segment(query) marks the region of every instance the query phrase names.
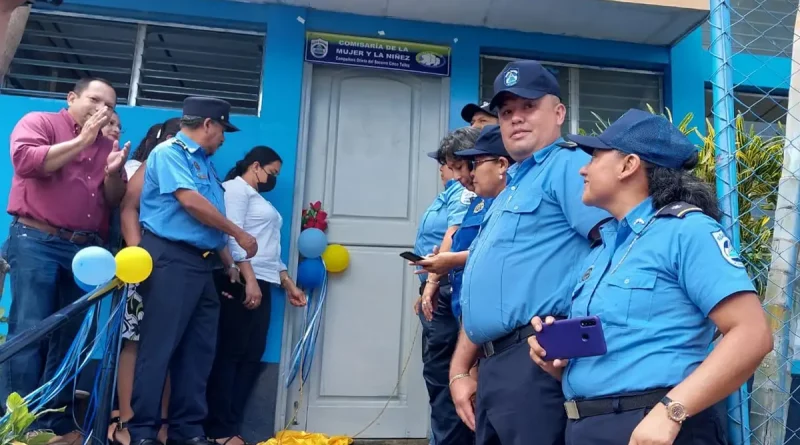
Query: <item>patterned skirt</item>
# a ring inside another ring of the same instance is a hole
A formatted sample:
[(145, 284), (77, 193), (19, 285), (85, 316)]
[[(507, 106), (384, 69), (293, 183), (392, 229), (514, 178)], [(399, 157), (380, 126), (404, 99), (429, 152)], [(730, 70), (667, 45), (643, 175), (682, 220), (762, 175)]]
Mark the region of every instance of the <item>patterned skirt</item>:
[(139, 341), (139, 324), (143, 317), (143, 304), (142, 299), (136, 290), (136, 285), (128, 285), (127, 288), (128, 293), (121, 334), (124, 339), (131, 341)]

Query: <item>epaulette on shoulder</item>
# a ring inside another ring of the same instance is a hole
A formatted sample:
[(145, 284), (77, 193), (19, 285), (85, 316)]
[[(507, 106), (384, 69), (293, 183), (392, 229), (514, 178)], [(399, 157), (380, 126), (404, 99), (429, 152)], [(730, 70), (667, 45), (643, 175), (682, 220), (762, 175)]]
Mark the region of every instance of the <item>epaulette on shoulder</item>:
[(184, 142), (177, 138), (173, 138), (171, 142), (171, 143), (176, 145), (184, 150), (188, 150), (188, 147)]
[(656, 217), (671, 217), (684, 218), (688, 214), (694, 212), (702, 212), (702, 209), (696, 206), (689, 204), (685, 202), (676, 202), (663, 207), (656, 215)]
[(558, 147), (573, 150), (575, 150), (578, 146), (579, 145), (574, 142), (570, 141), (564, 141), (556, 144)]

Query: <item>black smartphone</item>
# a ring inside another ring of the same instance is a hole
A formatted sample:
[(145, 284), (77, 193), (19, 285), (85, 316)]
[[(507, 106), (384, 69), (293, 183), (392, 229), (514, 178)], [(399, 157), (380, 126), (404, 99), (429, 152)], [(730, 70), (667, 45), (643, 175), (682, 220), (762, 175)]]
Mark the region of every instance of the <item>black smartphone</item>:
[(424, 258), (415, 254), (415, 253), (409, 251), (405, 251), (405, 252), (400, 253), (400, 256), (405, 259), (412, 262), (417, 262), (423, 260)]

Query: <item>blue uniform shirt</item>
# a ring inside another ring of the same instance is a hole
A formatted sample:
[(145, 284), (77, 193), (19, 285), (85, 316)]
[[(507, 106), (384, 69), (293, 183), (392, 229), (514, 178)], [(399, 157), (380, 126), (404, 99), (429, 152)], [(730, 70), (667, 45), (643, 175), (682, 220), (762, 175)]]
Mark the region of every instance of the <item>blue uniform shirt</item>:
[(174, 193), (181, 189), (195, 190), (211, 202), (221, 214), (225, 215), (224, 194), (223, 188), (210, 159), (202, 148), (180, 131), (175, 137), (156, 146), (148, 157), (140, 203), (140, 222), (144, 228), (163, 238), (174, 241), (184, 242), (201, 249), (215, 250), (224, 247), (227, 237), (223, 232), (202, 223), (189, 214), (178, 201)]
[[(449, 180), (446, 185), (445, 190), (439, 194), (423, 215), (418, 228), (414, 251), (418, 256), (425, 256), (432, 253), (434, 246), (441, 246), (442, 240), (448, 228), (452, 226), (456, 226), (461, 224), (471, 200), (476, 195), (466, 189), (457, 180)], [(418, 277), (423, 283), (427, 278), (427, 274), (422, 274)]]
[(579, 174), (580, 168), (589, 162), (590, 158), (584, 151), (557, 147), (558, 142), (538, 151), (528, 159), (512, 166), (510, 182), (495, 200), (470, 251), (462, 280), (461, 298), (464, 328), (472, 343), (480, 344), (497, 339), (528, 323), (534, 315), (565, 315), (569, 313), (571, 291), (578, 277), (574, 265), (583, 261), (590, 250), (589, 233), (598, 223), (610, 216), (606, 211), (586, 206), (582, 203), (583, 179)]
[[(467, 251), (478, 234), (480, 227), (486, 215), (495, 198), (489, 198), (475, 197), (470, 205), (459, 228), (453, 236), (451, 251), (458, 252)], [(461, 282), (463, 274), (463, 266), (450, 271), (449, 276), (452, 289), (452, 299), (451, 304), (453, 313), (456, 318), (461, 317), (461, 305), (460, 301), (461, 289)]]
[(708, 315), (720, 301), (739, 291), (755, 291), (742, 263), (720, 225), (711, 218), (698, 211), (690, 212), (686, 203), (680, 207), (669, 205), (657, 218), (650, 197), (632, 210), (621, 222), (611, 221), (601, 227), (602, 244), (593, 250), (579, 269), (580, 279), (574, 290), (571, 317), (595, 315), (601, 318), (608, 351), (604, 356), (581, 358), (570, 361), (563, 378), (563, 390), (567, 399), (599, 397), (673, 386), (681, 382), (706, 358), (715, 328)]

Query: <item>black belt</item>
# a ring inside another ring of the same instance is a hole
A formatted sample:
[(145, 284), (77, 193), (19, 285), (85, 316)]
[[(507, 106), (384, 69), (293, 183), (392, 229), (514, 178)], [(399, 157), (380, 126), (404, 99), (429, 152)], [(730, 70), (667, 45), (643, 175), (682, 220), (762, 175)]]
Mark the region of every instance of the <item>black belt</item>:
[(499, 353), (521, 342), (534, 335), (535, 332), (531, 324), (527, 324), (508, 334), (493, 341), (487, 342), (482, 345), (483, 354), (487, 358)]
[(185, 242), (179, 241), (170, 240), (162, 237), (146, 229), (142, 229), (142, 234), (148, 234), (154, 236), (162, 241), (180, 248), (185, 251), (187, 251), (204, 259), (208, 259), (212, 258), (216, 251), (206, 249), (202, 249)]
[(573, 420), (578, 420), (584, 418), (615, 413), (651, 408), (657, 405), (672, 388), (662, 388), (642, 393), (586, 400), (570, 400), (565, 402), (564, 405), (568, 419)]

